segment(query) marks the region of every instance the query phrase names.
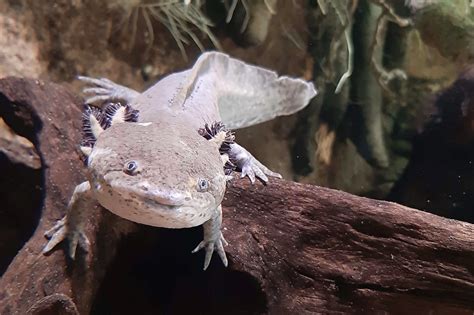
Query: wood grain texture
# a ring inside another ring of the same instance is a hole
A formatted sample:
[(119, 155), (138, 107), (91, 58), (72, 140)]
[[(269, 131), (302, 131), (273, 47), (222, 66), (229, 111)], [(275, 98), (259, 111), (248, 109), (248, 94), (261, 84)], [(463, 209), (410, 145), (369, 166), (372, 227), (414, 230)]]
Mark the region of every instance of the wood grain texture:
[[(202, 257), (181, 260), (176, 258), (167, 268), (154, 267), (168, 276), (172, 282), (158, 281), (150, 299), (159, 299), (164, 291), (169, 293), (172, 301), (162, 313), (180, 314), (193, 309), (195, 313), (222, 314), (224, 310), (229, 314), (308, 314), (312, 313), (469, 314), (474, 313), (474, 225), (447, 219), (392, 203), (359, 197), (335, 190), (274, 179), (266, 186), (259, 184), (252, 186), (245, 180), (236, 179), (229, 185), (224, 204), (224, 235), (230, 244), (226, 249), (230, 262), (229, 268), (223, 268), (215, 258), (207, 272), (193, 271), (202, 268)], [(122, 271), (114, 273), (120, 236), (136, 227), (97, 207), (86, 229), (93, 246), (89, 255), (80, 254), (75, 262), (67, 261), (61, 249), (47, 256), (40, 254), (45, 242), (43, 234), (63, 213), (74, 186), (84, 180), (82, 164), (77, 151), (80, 126), (80, 101), (60, 85), (32, 80), (9, 78), (0, 81), (0, 115), (13, 130), (33, 142), (42, 161), (44, 198), (40, 221), (34, 234), (12, 261), (0, 282), (0, 314), (87, 314), (106, 297), (104, 291), (110, 283), (120, 289), (111, 301), (124, 314), (127, 306), (140, 313), (157, 313), (155, 306), (146, 304), (136, 278), (131, 279)], [(178, 233), (187, 237), (188, 232), (154, 229), (159, 231), (158, 239), (181, 252), (187, 251), (174, 236)], [(119, 261), (123, 264), (133, 264), (141, 251), (140, 246), (120, 246)], [(170, 253), (155, 251), (159, 261), (169, 261)], [(254, 286), (255, 291), (242, 289), (243, 278)], [(147, 243), (138, 232), (136, 244)], [(220, 290), (227, 296), (212, 300)], [(195, 305), (193, 295), (204, 291)], [(190, 260), (193, 270), (184, 272)], [(103, 281), (104, 277), (114, 278), (115, 282)], [(140, 231), (152, 230), (141, 226)]]
[[(92, 238), (92, 255), (75, 264), (66, 260), (62, 250), (57, 250), (47, 257), (41, 252), (46, 240), (43, 235), (45, 231), (53, 226), (55, 222), (64, 215), (66, 207), (75, 185), (83, 181), (85, 177), (77, 145), (80, 137), (81, 107), (80, 99), (59, 85), (36, 80), (9, 78), (0, 80), (0, 114), (8, 125), (12, 127), (16, 132), (31, 141), (40, 155), (42, 166), (42, 182), (43, 199), (36, 210), (41, 212), (41, 218), (34, 234), (12, 261), (7, 270), (0, 280), (0, 314), (27, 314), (30, 308), (39, 314), (56, 314), (55, 310), (68, 296), (75, 301), (80, 314), (87, 314), (95, 292), (106, 269), (105, 267), (112, 258), (120, 232), (120, 219), (104, 211), (96, 211), (88, 223), (87, 230)], [(27, 194), (22, 198), (30, 198)], [(58, 303), (54, 302), (57, 297)], [(71, 310), (75, 308), (66, 307)]]
[(339, 191), (278, 180), (274, 180), (270, 185), (250, 187), (246, 182), (239, 182), (227, 192), (223, 224), (234, 232), (225, 234), (232, 246), (228, 249), (233, 263), (232, 267), (250, 273), (260, 281), (267, 296), (270, 313), (280, 313), (309, 310), (327, 312), (368, 312), (385, 311), (391, 313), (427, 313), (431, 311), (447, 314), (471, 314), (474, 308), (474, 225), (446, 219), (393, 203), (359, 197)]

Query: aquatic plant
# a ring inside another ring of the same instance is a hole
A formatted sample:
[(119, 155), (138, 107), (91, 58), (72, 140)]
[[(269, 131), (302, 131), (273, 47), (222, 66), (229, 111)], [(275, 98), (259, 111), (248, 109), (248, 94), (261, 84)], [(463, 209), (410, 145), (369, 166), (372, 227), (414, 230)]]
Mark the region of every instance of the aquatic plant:
[(185, 47), (192, 41), (198, 46), (201, 51), (204, 51), (204, 46), (198, 36), (198, 32), (203, 33), (213, 44), (218, 50), (222, 50), (219, 42), (211, 30), (212, 23), (201, 9), (204, 1), (197, 0), (193, 1), (189, 0), (160, 0), (156, 1), (138, 0), (114, 0), (115, 2), (111, 4), (111, 7), (118, 7), (124, 12), (123, 23), (131, 26), (131, 47), (135, 44), (137, 32), (138, 20), (141, 16), (145, 23), (148, 40), (147, 53), (154, 43), (155, 36), (153, 28), (153, 21), (157, 21), (167, 28), (178, 46), (184, 58), (187, 59)]
[[(401, 27), (405, 27), (411, 24), (411, 20), (398, 16), (395, 12), (394, 8), (384, 0), (372, 0), (370, 1), (382, 8), (382, 12), (377, 19), (376, 27), (372, 44), (370, 48), (372, 57), (371, 62), (379, 83), (386, 91), (390, 92), (387, 86), (390, 81), (397, 78), (406, 79), (406, 74), (400, 69), (386, 70), (376, 58), (376, 50), (381, 48), (385, 32), (386, 26), (389, 21), (396, 23)], [(339, 21), (345, 31), (343, 32), (345, 39), (348, 53), (347, 64), (347, 69), (338, 81), (335, 92), (339, 94), (343, 86), (352, 74), (353, 70), (353, 44), (352, 37), (349, 26), (352, 23), (351, 16), (347, 7), (348, 5), (346, 0), (337, 0), (333, 1), (323, 0), (317, 0), (317, 3), (323, 15), (327, 15), (328, 6), (331, 6), (335, 11)], [(355, 6), (357, 1), (352, 1)]]
[[(213, 24), (202, 9), (207, 0), (115, 0), (108, 5), (112, 8), (119, 8), (123, 13), (122, 24), (131, 26), (131, 40), (130, 47), (135, 44), (138, 28), (138, 21), (141, 16), (145, 23), (148, 46), (147, 44), (146, 54), (151, 48), (155, 39), (155, 35), (153, 27), (154, 20), (158, 22), (167, 28), (178, 46), (184, 58), (187, 59), (185, 46), (192, 42), (198, 46), (201, 51), (205, 50), (202, 42), (197, 33), (203, 33), (218, 50), (222, 50), (220, 43), (210, 28), (214, 25)], [(226, 23), (228, 23), (232, 20), (239, 1), (245, 11), (245, 17), (240, 28), (242, 34), (247, 28), (250, 18), (250, 14), (251, 6), (248, 0), (223, 0), (222, 2), (227, 12)], [(264, 0), (263, 2), (268, 10), (275, 15), (275, 9), (272, 5), (269, 0)]]

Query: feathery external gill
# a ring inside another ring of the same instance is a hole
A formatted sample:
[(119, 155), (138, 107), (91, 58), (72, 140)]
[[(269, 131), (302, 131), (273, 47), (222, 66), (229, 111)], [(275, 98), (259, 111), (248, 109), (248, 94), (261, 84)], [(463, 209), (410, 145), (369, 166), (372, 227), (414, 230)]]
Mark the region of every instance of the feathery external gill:
[(91, 149), (94, 145), (100, 133), (107, 129), (115, 123), (122, 122), (138, 122), (139, 111), (133, 108), (129, 105), (123, 105), (120, 103), (112, 103), (112, 102), (105, 105), (103, 109), (98, 108), (87, 104), (84, 105), (84, 111), (82, 115), (82, 139), (80, 144), (81, 150), (85, 156), (85, 161), (87, 164), (87, 158), (91, 151)]
[[(225, 127), (225, 125), (221, 122), (215, 122), (210, 125), (206, 123), (204, 127), (198, 130), (199, 134), (205, 138), (210, 141), (214, 140), (218, 141), (219, 149), (220, 154), (230, 157), (229, 153), (230, 149), (230, 145), (234, 143), (235, 139), (235, 136), (233, 132)], [(224, 166), (224, 171), (226, 175), (229, 175), (236, 169), (236, 165), (228, 158)]]

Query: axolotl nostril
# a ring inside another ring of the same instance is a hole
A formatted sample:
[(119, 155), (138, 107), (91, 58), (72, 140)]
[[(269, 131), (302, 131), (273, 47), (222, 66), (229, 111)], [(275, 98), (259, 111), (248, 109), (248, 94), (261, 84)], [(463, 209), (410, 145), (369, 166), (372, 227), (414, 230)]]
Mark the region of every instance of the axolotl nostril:
[(209, 265), (213, 252), (217, 251), (223, 263), (228, 265), (224, 247), (226, 243), (221, 231), (222, 214), (221, 203), (224, 197), (229, 170), (239, 171), (243, 177), (248, 176), (253, 183), (256, 177), (266, 182), (269, 176), (281, 177), (262, 164), (246, 150), (235, 142), (226, 128), (237, 129), (260, 123), (281, 115), (289, 115), (305, 107), (316, 92), (312, 83), (283, 76), (279, 77), (274, 72), (244, 63), (219, 52), (209, 52), (201, 55), (191, 69), (169, 75), (144, 92), (140, 93), (106, 79), (79, 78), (92, 86), (83, 90), (90, 95), (86, 103), (121, 101), (118, 105), (108, 105), (102, 110), (95, 108), (88, 108), (85, 113), (85, 129), (82, 149), (87, 156), (88, 180), (76, 187), (68, 206), (66, 216), (45, 234), (50, 240), (42, 252), (49, 252), (60, 242), (67, 238), (69, 242), (69, 255), (74, 258), (78, 244), (87, 250), (89, 243), (83, 229), (90, 201), (97, 201), (105, 208), (119, 216), (138, 223), (165, 228), (183, 228), (204, 225), (204, 239), (192, 252), (205, 248), (204, 270)]

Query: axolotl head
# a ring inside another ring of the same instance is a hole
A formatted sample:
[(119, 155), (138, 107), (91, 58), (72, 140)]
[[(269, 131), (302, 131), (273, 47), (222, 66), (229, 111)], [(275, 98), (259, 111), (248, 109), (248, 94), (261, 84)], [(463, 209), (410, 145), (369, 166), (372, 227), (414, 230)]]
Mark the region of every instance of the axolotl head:
[(154, 122), (152, 123), (124, 123), (114, 124), (100, 134), (88, 159), (89, 179), (96, 198), (101, 205), (117, 215), (132, 221), (148, 225), (170, 228), (182, 228), (200, 225), (211, 218), (222, 201), (226, 186), (226, 179), (221, 158), (216, 144), (200, 136), (198, 132), (179, 123)]

